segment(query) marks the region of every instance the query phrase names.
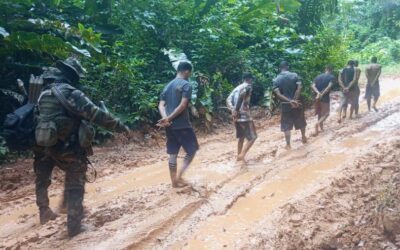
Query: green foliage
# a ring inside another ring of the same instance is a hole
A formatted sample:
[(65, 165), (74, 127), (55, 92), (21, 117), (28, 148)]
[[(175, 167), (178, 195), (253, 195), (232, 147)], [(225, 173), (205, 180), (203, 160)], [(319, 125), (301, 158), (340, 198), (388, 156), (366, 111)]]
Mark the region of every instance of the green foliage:
[(72, 54), (79, 54), (88, 73), (81, 86), (94, 101), (104, 100), (111, 111), (133, 126), (152, 123), (158, 119), (157, 107), (159, 94), (165, 84), (174, 77), (175, 72), (163, 50), (174, 48), (182, 50), (194, 64), (195, 76), (204, 75), (210, 80), (206, 83), (191, 81), (197, 92), (192, 104), (197, 109), (209, 114), (225, 104), (225, 99), (234, 86), (241, 82), (241, 76), (244, 71), (251, 71), (256, 77), (252, 102), (256, 104), (266, 103), (265, 93), (271, 93), (272, 80), (277, 73), (277, 66), (281, 60), (288, 60), (306, 82), (306, 98), (310, 97), (309, 83), (323, 68), (325, 64), (330, 63), (340, 66), (348, 59), (345, 51), (349, 41), (331, 30), (324, 22), (327, 15), (336, 11), (339, 5), (336, 0), (325, 1), (311, 0), (232, 0), (226, 1), (204, 0), (171, 1), (167, 0), (134, 0), (130, 1), (112, 0), (3, 0), (0, 4), (0, 72), (5, 77), (0, 80), (0, 87), (15, 90), (15, 79), (22, 78), (26, 82), (30, 73), (41, 74), (41, 66), (47, 66)]
[(362, 49), (354, 53), (352, 57), (359, 58), (361, 63), (365, 64), (369, 63), (372, 56), (376, 56), (380, 64), (388, 65), (394, 63), (400, 63), (400, 40), (393, 40), (387, 37), (383, 37), (378, 41), (367, 45)]

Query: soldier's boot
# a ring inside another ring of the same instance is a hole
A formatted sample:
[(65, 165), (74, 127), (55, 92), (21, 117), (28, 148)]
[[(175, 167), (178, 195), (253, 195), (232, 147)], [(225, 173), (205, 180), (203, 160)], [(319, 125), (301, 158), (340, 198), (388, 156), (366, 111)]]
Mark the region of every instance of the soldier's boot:
[(83, 219), (83, 204), (82, 206), (83, 200), (84, 190), (82, 189), (73, 189), (75, 190), (70, 190), (68, 193), (68, 200), (67, 204), (68, 210), (68, 216), (67, 220), (68, 234), (70, 238), (71, 238), (77, 235), (83, 231), (84, 229), (81, 224), (81, 220)]
[(40, 219), (40, 223), (43, 225), (47, 223), (47, 222), (51, 220), (54, 220), (59, 216), (53, 212), (49, 207), (40, 207), (39, 210)]

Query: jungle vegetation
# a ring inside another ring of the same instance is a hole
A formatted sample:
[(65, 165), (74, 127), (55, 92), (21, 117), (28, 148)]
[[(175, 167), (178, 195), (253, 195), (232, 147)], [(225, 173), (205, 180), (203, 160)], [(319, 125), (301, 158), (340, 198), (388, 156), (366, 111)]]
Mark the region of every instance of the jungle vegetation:
[[(74, 54), (79, 56), (88, 73), (80, 86), (94, 101), (103, 100), (111, 111), (138, 130), (145, 124), (153, 124), (158, 119), (157, 104), (161, 89), (175, 75), (166, 51), (184, 52), (194, 65), (196, 80), (202, 75), (207, 82), (193, 81), (195, 91), (193, 105), (204, 119), (210, 119), (211, 115), (222, 106), (229, 91), (240, 82), (242, 71), (250, 71), (257, 77), (252, 104), (268, 106), (270, 89), (280, 61), (287, 60), (292, 64), (292, 69), (300, 74), (306, 86), (304, 93), (305, 99), (311, 99), (310, 82), (329, 63), (341, 68), (349, 58), (355, 58), (366, 64), (372, 55), (376, 55), (383, 64), (400, 63), (400, 1), (396, 0), (215, 0), (15, 0), (1, 0), (0, 8), (0, 89), (17, 91), (16, 79), (20, 78), (27, 84), (30, 74), (40, 75), (44, 66), (53, 65), (55, 61)], [(0, 122), (5, 114), (13, 110), (18, 104), (2, 97), (0, 111)], [(6, 150), (0, 144), (0, 156)]]

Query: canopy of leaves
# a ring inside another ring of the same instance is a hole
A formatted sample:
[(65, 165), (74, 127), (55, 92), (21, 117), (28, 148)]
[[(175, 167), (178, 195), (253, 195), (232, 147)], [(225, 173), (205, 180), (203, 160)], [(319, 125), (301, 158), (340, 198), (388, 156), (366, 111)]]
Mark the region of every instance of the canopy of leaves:
[[(73, 54), (79, 55), (88, 73), (81, 86), (93, 100), (104, 100), (112, 111), (135, 127), (158, 120), (157, 108), (158, 96), (163, 87), (175, 74), (168, 57), (163, 51), (173, 49), (184, 52), (194, 65), (196, 75), (205, 75), (209, 80), (208, 84), (198, 84), (194, 106), (211, 113), (222, 105), (230, 90), (241, 81), (243, 71), (250, 71), (257, 76), (253, 100), (255, 104), (263, 103), (264, 93), (268, 91), (277, 72), (277, 66), (281, 60), (288, 60), (292, 65), (293, 70), (301, 74), (307, 87), (316, 75), (323, 70), (324, 64), (331, 63), (339, 67), (347, 60), (346, 50), (351, 36), (344, 37), (323, 22), (343, 6), (336, 1), (300, 0), (229, 0), (225, 1), (207, 0), (129, 0), (1, 0), (0, 8), (0, 88), (16, 90), (15, 79), (20, 78), (27, 82), (30, 73), (41, 74), (41, 68)], [(306, 88), (305, 96), (310, 97), (310, 91)]]

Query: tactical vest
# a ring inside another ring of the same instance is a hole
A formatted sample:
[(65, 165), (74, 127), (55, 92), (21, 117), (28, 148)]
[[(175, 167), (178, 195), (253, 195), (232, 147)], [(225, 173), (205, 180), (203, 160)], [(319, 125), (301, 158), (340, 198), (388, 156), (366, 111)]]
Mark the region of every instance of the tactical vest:
[[(81, 122), (80, 119), (69, 113), (64, 107), (53, 93), (51, 89), (54, 85), (50, 85), (47, 89), (42, 92), (39, 98), (37, 107), (38, 111), (37, 120), (37, 125), (35, 131), (35, 136), (37, 145), (45, 147), (51, 147), (60, 142), (65, 143), (70, 142), (68, 143), (78, 142), (78, 137), (79, 127)], [(65, 97), (67, 97), (76, 89), (67, 84), (57, 84), (58, 88)]]

